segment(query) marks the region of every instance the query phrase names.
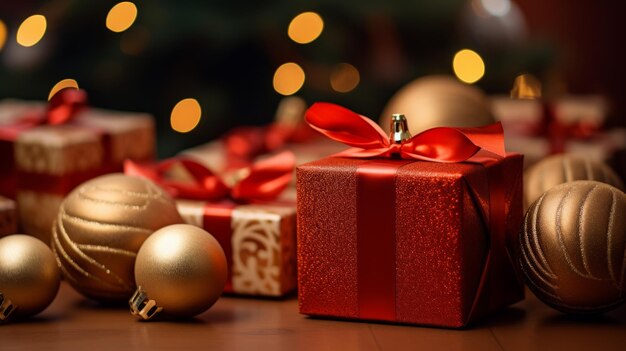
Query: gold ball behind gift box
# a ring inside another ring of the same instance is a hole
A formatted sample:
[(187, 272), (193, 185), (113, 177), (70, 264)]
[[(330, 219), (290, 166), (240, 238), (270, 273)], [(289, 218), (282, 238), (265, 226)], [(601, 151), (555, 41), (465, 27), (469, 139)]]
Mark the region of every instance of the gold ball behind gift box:
[(559, 185), (549, 190), (533, 203), (527, 212), (519, 238), (519, 262), (529, 287), (542, 301), (559, 310), (568, 313), (584, 314), (604, 312), (617, 306), (625, 301), (626, 277), (626, 195), (618, 189), (604, 183), (589, 181), (576, 181)]
[(439, 126), (462, 127), (474, 127), (487, 125), (495, 122), (491, 112), (489, 103), (484, 93), (477, 87), (461, 83), (452, 76), (427, 76), (413, 81), (402, 88), (390, 99), (383, 111), (380, 122), (381, 127), (388, 132), (391, 115), (399, 113), (406, 116), (411, 134), (414, 135), (424, 130)]
[(99, 177), (82, 184), (70, 193), (61, 205), (53, 229), (52, 247), (57, 257), (64, 276), (73, 287), (86, 296), (98, 300), (124, 300), (129, 298), (135, 289), (134, 268), (136, 254), (143, 243), (154, 231), (170, 224), (183, 223), (172, 198), (152, 182), (143, 178), (127, 176), (122, 174), (112, 174)]
[(548, 157), (529, 168), (525, 173), (524, 180), (524, 196), (525, 207), (527, 207), (542, 195), (546, 191), (559, 184), (579, 180), (591, 180), (606, 183), (614, 186), (624, 191), (624, 186), (620, 179), (610, 167), (601, 162), (596, 161), (583, 157), (571, 154), (560, 154)]
[[(157, 231), (145, 241), (138, 253), (135, 268), (135, 276), (140, 294), (142, 292), (167, 314), (177, 316), (194, 316), (206, 310), (215, 303), (221, 294), (227, 279), (227, 261), (223, 250), (216, 239), (210, 234), (201, 228), (186, 224), (178, 224), (165, 227)], [(137, 309), (133, 310), (133, 299), (130, 300), (132, 312), (148, 319), (153, 315), (142, 315), (139, 307), (140, 303), (135, 305)]]
[(45, 243), (31, 236), (16, 234), (0, 239), (0, 321), (10, 318), (20, 318), (32, 316), (44, 310), (54, 299), (58, 291), (60, 283), (60, 273), (53, 253)]

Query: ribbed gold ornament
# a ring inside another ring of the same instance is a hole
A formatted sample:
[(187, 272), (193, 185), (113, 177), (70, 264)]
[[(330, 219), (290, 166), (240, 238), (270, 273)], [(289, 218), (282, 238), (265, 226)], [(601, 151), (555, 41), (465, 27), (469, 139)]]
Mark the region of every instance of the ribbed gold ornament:
[(603, 183), (591, 181), (575, 181), (556, 186), (545, 193), (528, 208), (519, 238), (519, 263), (531, 290), (542, 300), (549, 305), (564, 312), (583, 314), (602, 312), (613, 308), (626, 300), (626, 195), (618, 189)]
[(154, 231), (168, 225), (183, 222), (172, 198), (152, 182), (143, 178), (127, 176), (122, 174), (113, 174), (96, 178), (81, 185), (68, 195), (61, 206), (53, 230), (52, 246), (64, 275), (68, 282), (78, 291), (88, 297), (99, 300), (127, 300), (135, 291), (134, 268), (136, 254), (142, 244)]
[(558, 154), (546, 158), (534, 165), (525, 172), (524, 179), (524, 188), (525, 206), (526, 208), (546, 191), (559, 184), (579, 180), (591, 180), (606, 183), (614, 186), (624, 191), (624, 186), (622, 182), (612, 169), (608, 166), (601, 162), (584, 157), (571, 154)]

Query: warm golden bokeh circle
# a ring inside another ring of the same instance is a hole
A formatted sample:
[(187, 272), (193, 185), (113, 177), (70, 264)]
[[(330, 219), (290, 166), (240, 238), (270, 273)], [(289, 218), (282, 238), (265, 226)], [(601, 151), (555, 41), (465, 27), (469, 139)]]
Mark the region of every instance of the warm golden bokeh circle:
[(293, 18), (288, 27), (288, 36), (297, 43), (302, 44), (307, 44), (318, 38), (322, 32), (324, 27), (324, 23), (321, 17), (316, 12), (304, 12)]
[(470, 84), (475, 83), (483, 77), (485, 73), (485, 65), (483, 60), (478, 53), (469, 49), (463, 49), (456, 53), (453, 60), (453, 69), (455, 74), (460, 81)]
[(291, 62), (281, 65), (275, 72), (273, 80), (273, 84), (275, 91), (282, 95), (288, 96), (297, 92), (303, 85), (305, 81), (305, 74), (303, 69), (298, 64)]
[(106, 18), (106, 27), (110, 30), (114, 32), (122, 32), (130, 28), (136, 19), (137, 15), (137, 8), (135, 4), (131, 2), (120, 2), (112, 7), (109, 12)]
[(16, 41), (21, 45), (25, 47), (30, 47), (38, 43), (42, 39), (45, 34), (47, 26), (46, 18), (42, 15), (37, 14), (29, 17), (22, 22), (19, 27), (16, 36)]
[(61, 90), (67, 88), (72, 88), (79, 89), (79, 87), (77, 81), (73, 79), (67, 78), (69, 79), (64, 79), (55, 84), (51, 90), (50, 91), (48, 98), (48, 100), (52, 99), (53, 96)]
[(186, 133), (192, 131), (200, 122), (202, 112), (201, 107), (197, 100), (193, 98), (186, 98), (177, 103), (172, 110), (170, 120), (172, 129), (180, 133)]
[(360, 81), (360, 76), (359, 72), (353, 65), (346, 63), (340, 63), (333, 68), (330, 75), (330, 83), (333, 90), (342, 93), (346, 93), (351, 91), (357, 87)]

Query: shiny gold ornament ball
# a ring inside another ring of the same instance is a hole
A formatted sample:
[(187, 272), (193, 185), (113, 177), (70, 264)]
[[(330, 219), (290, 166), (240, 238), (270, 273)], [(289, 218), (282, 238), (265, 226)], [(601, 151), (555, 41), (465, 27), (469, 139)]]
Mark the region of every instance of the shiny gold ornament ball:
[(465, 84), (460, 82), (452, 76), (427, 76), (413, 81), (399, 90), (390, 100), (384, 109), (380, 122), (381, 127), (388, 132), (392, 114), (402, 114), (406, 116), (411, 134), (414, 135), (424, 130), (439, 126), (462, 127), (474, 127), (488, 125), (495, 122), (491, 112), (489, 103), (484, 93), (477, 87)]
[(0, 241), (0, 322), (4, 320), (28, 317), (32, 316), (44, 310), (54, 299), (58, 291), (60, 283), (60, 273), (53, 253), (45, 243), (31, 236), (17, 234), (4, 237)]
[[(135, 276), (138, 287), (158, 308), (162, 308), (164, 314), (185, 317), (194, 316), (205, 311), (215, 303), (221, 294), (227, 279), (227, 266), (225, 254), (217, 241), (212, 235), (200, 228), (185, 224), (167, 226), (157, 231), (145, 241), (138, 253), (135, 268)], [(131, 311), (134, 302), (131, 298)], [(149, 319), (151, 315), (142, 317)]]
[(622, 182), (613, 170), (606, 164), (583, 157), (572, 154), (561, 154), (548, 157), (529, 168), (525, 173), (524, 178), (524, 199), (526, 208), (546, 191), (559, 184), (579, 180), (591, 180), (606, 183), (614, 186), (624, 191), (624, 186)]
[(61, 205), (57, 218), (53, 226), (52, 247), (59, 261), (64, 277), (76, 290), (86, 296), (97, 300), (116, 301), (126, 301), (135, 290), (134, 269), (136, 254), (143, 243), (154, 231), (170, 224), (183, 223), (172, 198), (152, 182), (143, 178), (127, 176), (122, 174), (112, 174), (99, 177), (82, 184), (69, 194)]
[(559, 185), (549, 190), (530, 206), (526, 214), (519, 238), (519, 262), (529, 287), (542, 301), (560, 311), (575, 314), (587, 314), (604, 312), (617, 306), (625, 301), (626, 279), (626, 194), (616, 188), (604, 183), (589, 181), (575, 181)]

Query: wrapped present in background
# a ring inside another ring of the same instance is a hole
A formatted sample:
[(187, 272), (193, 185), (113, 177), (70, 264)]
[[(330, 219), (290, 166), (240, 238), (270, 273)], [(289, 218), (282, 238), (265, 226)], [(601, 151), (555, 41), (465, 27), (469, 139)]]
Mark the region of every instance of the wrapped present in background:
[(17, 222), (16, 218), (17, 216), (16, 209), (16, 205), (14, 201), (0, 196), (0, 237), (7, 235), (13, 234), (17, 233)]
[(470, 129), (434, 128), (408, 139), (407, 127), (392, 132), (390, 141), (381, 129), (372, 122), (348, 110), (329, 104), (316, 104), (308, 111), (307, 118), (314, 127), (326, 135), (354, 147), (337, 157), (330, 157), (299, 166), (297, 170), (298, 212), (298, 284), (300, 312), (308, 315), (454, 327), (461, 327), (483, 316), (523, 299), (523, 285), (516, 275), (508, 247), (518, 231), (522, 216), (522, 156), (505, 153), (500, 125)]
[[(212, 170), (219, 173), (248, 166), (258, 157), (267, 154), (288, 150), (294, 154), (297, 164), (309, 162), (338, 152), (344, 149), (343, 145), (334, 141), (321, 137), (304, 122), (304, 113), (307, 107), (305, 102), (300, 97), (292, 97), (283, 98), (277, 109), (274, 123), (267, 126), (255, 127), (251, 126), (235, 128), (219, 140), (213, 141), (181, 152), (181, 156), (196, 160)], [(295, 176), (292, 184), (295, 185)]]
[[(544, 105), (541, 99), (515, 99), (504, 95), (491, 97), (492, 112), (496, 120), (502, 121), (506, 137), (517, 135), (537, 135), (545, 125)], [(608, 113), (608, 102), (600, 95), (586, 95), (584, 96), (565, 96), (551, 103), (551, 108), (555, 119), (565, 126), (573, 126), (577, 128), (592, 131), (601, 129), (605, 123)]]
[(551, 100), (542, 98), (541, 83), (531, 75), (525, 74), (517, 77), (511, 92), (511, 97), (499, 96), (492, 98), (492, 110), (496, 119), (502, 122), (505, 132), (506, 149), (524, 154), (526, 168), (552, 154), (573, 153), (593, 159), (605, 162), (613, 167), (622, 178), (626, 180), (626, 129), (604, 129), (608, 113), (608, 102), (604, 97), (595, 95), (581, 96), (565, 96)]
[(0, 170), (1, 194), (17, 200), (20, 227), (26, 233), (34, 235), (46, 242), (50, 241), (50, 229), (64, 196), (77, 185), (93, 177), (110, 172), (121, 171), (124, 159), (149, 160), (154, 157), (154, 121), (150, 115), (144, 114), (109, 111), (86, 107), (86, 96), (82, 90), (67, 88), (54, 95), (47, 105), (43, 103), (6, 100), (0, 102), (0, 156), (3, 166)]
[(142, 165), (127, 161), (126, 174), (143, 176), (153, 180), (177, 198), (178, 211), (186, 222), (203, 228), (214, 236), (225, 251), (229, 268), (229, 277), (224, 292), (252, 296), (281, 297), (296, 289), (296, 215), (295, 202), (275, 200), (288, 185), (293, 172), (295, 159), (291, 153), (284, 152), (227, 175), (223, 178), (202, 165), (189, 159), (170, 159), (155, 165)]

